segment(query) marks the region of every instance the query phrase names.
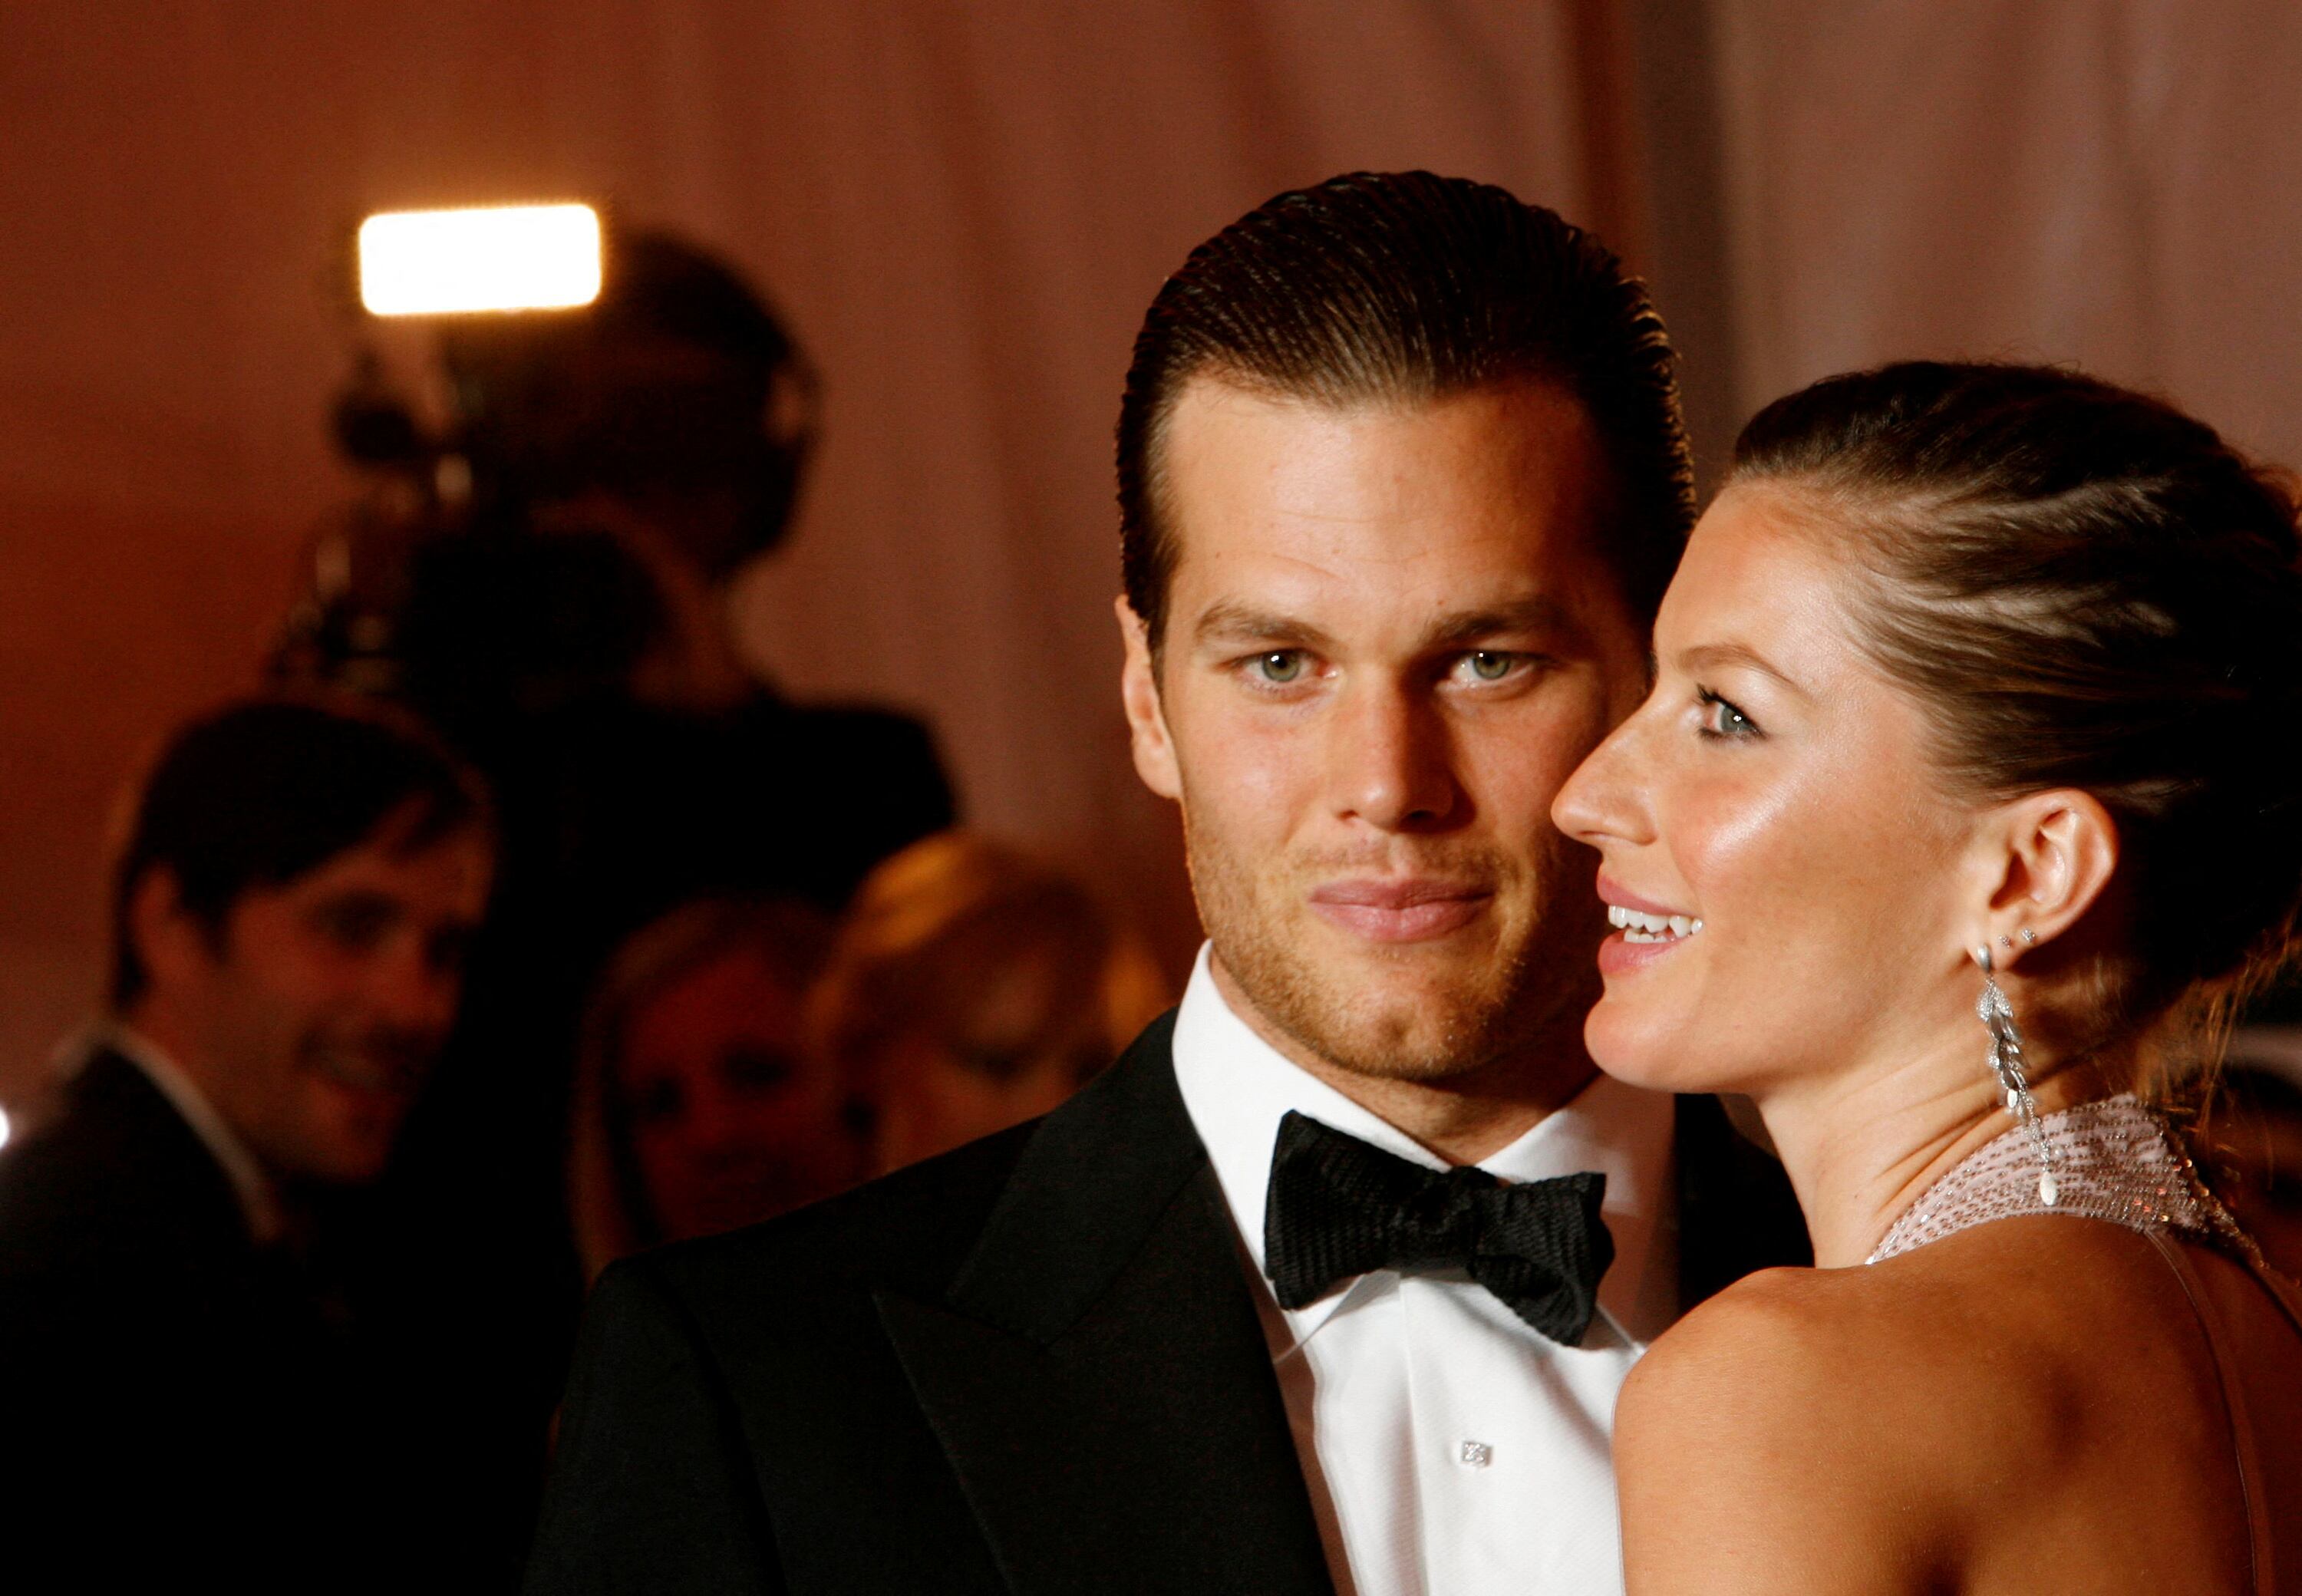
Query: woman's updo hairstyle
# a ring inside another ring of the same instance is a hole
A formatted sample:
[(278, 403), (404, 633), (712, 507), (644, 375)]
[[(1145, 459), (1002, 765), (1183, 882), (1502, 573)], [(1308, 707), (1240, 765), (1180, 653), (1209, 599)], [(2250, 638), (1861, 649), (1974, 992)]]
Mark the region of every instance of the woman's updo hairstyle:
[(1858, 605), (1857, 633), (1872, 661), (1916, 696), (1932, 724), (1941, 770), (1962, 790), (1990, 799), (2070, 786), (2096, 796), (2118, 823), (2131, 953), (2107, 971), (2113, 1025), (2140, 1026), (2193, 999), (2220, 1000), (2277, 972), (2292, 943), (2302, 892), (2302, 601), (2295, 503), (2282, 481), (2250, 463), (2206, 426), (2160, 401), (2065, 370), (1995, 364), (1904, 363), (1826, 380), (1772, 404), (1748, 424), (1736, 444), (1733, 483), (1769, 483), (1803, 498), (1851, 533), (1867, 590)]

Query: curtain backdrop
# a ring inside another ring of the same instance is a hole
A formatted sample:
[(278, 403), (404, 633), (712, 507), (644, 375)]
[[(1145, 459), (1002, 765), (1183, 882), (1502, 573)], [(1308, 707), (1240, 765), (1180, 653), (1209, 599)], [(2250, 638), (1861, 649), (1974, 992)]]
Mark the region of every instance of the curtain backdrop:
[(1819, 375), (1901, 357), (1963, 355), (2078, 363), (2110, 378), (2157, 390), (2272, 458), (2302, 464), (2302, 144), (2292, 128), (2302, 68), (2302, 7), (2272, 0), (1719, 0), (1713, 15), (1738, 391), (1743, 412)]
[[(95, 994), (103, 938), (100, 869), (109, 808), (139, 758), (179, 717), (249, 682), (314, 524), (351, 488), (329, 458), (322, 419), (359, 329), (333, 287), (340, 245), (366, 209), (566, 196), (605, 200), (627, 220), (679, 229), (747, 269), (784, 308), (828, 377), (828, 435), (793, 546), (739, 589), (736, 618), (750, 657), (792, 693), (895, 701), (936, 723), (972, 822), (1079, 861), (1134, 903), (1179, 963), (1191, 925), (1172, 818), (1134, 782), (1116, 701), (1116, 549), (1108, 441), (1132, 332), (1159, 282), (1196, 241), (1269, 194), (1349, 168), (1420, 165), (1496, 181), (1583, 218), (1611, 215), (1609, 120), (1586, 137), (1584, 80), (1609, 59), (1605, 5), (1508, 0), (808, 0), (779, 4), (580, 0), (186, 0), (167, 4), (13, 0), (0, 11), (0, 1101), (21, 1098), (48, 1046)], [(835, 806), (842, 772), (802, 774)]]

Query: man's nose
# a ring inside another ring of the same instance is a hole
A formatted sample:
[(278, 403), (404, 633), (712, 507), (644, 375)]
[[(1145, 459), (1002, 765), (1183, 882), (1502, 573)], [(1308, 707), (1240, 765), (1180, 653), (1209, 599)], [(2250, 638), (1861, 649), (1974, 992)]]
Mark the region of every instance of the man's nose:
[(444, 1037), (454, 1022), (460, 995), (460, 980), (454, 971), (441, 968), (421, 944), (411, 939), (409, 945), (395, 946), (377, 959), (367, 988), (378, 1019), (407, 1037), (435, 1042)]
[(1356, 684), (1346, 691), (1341, 710), (1332, 722), (1330, 754), (1337, 812), (1383, 830), (1416, 830), (1442, 827), (1458, 815), (1465, 799), (1454, 768), (1452, 743), (1442, 715), (1428, 697), (1399, 680), (1377, 678)]

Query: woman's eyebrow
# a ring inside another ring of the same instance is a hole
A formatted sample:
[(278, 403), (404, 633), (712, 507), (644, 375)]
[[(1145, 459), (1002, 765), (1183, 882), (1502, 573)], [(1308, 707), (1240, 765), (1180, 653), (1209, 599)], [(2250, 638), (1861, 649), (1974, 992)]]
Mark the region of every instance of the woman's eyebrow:
[(1748, 645), (1735, 641), (1694, 646), (1680, 652), (1676, 663), (1686, 674), (1694, 675), (1724, 668), (1740, 668), (1753, 670), (1770, 678), (1803, 697), (1812, 697), (1809, 690)]

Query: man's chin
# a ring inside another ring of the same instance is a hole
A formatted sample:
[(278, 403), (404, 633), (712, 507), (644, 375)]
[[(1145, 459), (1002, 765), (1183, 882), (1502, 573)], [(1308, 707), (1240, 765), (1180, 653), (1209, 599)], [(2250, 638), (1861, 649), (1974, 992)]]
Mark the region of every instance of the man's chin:
[(1224, 962), (1232, 985), (1266, 1029), (1280, 1032), (1293, 1049), (1354, 1074), (1403, 1080), (1440, 1080), (1477, 1071), (1507, 1049), (1508, 995), (1493, 990), (1494, 958), (1490, 949), (1450, 951), (1427, 942), (1396, 950), (1340, 949), (1332, 957), (1316, 945), (1281, 960), (1253, 951)]
[(373, 1181), (382, 1174), (409, 1109), (407, 1095), (395, 1090), (379, 1090), (323, 1079), (316, 1082), (296, 1173), (306, 1179), (328, 1185), (359, 1185)]

